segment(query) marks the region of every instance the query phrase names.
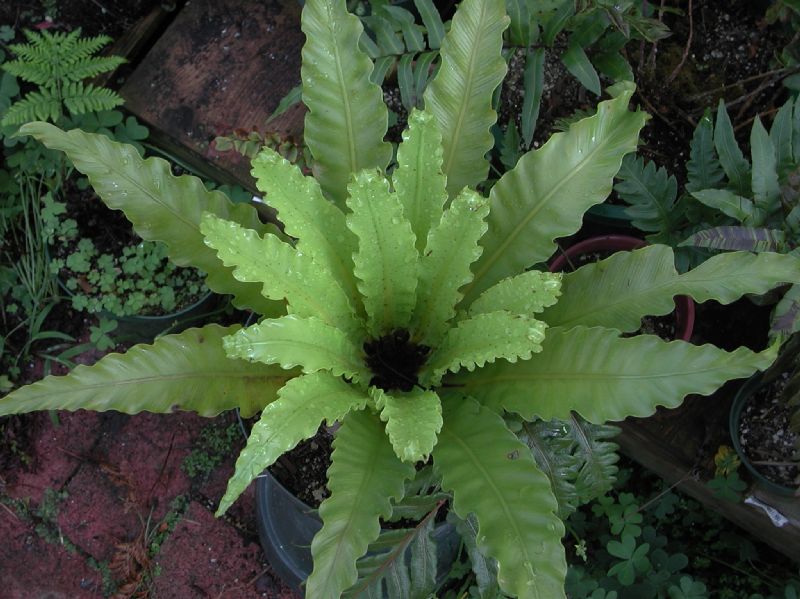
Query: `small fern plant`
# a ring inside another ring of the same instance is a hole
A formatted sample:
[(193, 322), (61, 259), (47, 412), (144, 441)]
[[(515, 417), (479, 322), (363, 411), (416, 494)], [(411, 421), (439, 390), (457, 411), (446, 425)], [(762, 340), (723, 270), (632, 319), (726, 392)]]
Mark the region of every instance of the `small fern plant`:
[(8, 47), (16, 54), (16, 59), (3, 63), (3, 69), (15, 77), (38, 86), (38, 90), (28, 92), (24, 97), (10, 106), (1, 121), (1, 125), (19, 125), (36, 120), (59, 123), (64, 115), (64, 106), (72, 116), (111, 109), (122, 104), (123, 100), (115, 91), (83, 81), (103, 73), (112, 71), (124, 62), (123, 58), (115, 56), (94, 56), (100, 49), (111, 41), (110, 37), (102, 35), (87, 38), (81, 37), (81, 29), (76, 29), (71, 32), (24, 31), (28, 43), (13, 44)]
[[(792, 256), (734, 252), (714, 257), (691, 273), (677, 274), (671, 248), (659, 245), (619, 254), (561, 276), (530, 269), (555, 253), (557, 239), (579, 230), (585, 210), (605, 199), (624, 155), (633, 152), (647, 115), (627, 108), (635, 86), (622, 82), (593, 114), (524, 156), (483, 195), (475, 187), (487, 178), (494, 121), (492, 98), (504, 75), (503, 32), (509, 21), (504, 0), (463, 0), (441, 45), (441, 66), (424, 93), (424, 110), (413, 111), (391, 170), (392, 147), (385, 139), (389, 115), (379, 86), (370, 80), (374, 64), (358, 45), (363, 28), (342, 0), (306, 0), (303, 11), (303, 100), (308, 109), (304, 137), (313, 157), (313, 178), (267, 148), (254, 160), (252, 173), (284, 227), (261, 223), (253, 205), (237, 204), (190, 176), (173, 177), (165, 160), (141, 157), (133, 147), (77, 130), (67, 132), (47, 123), (26, 124), (20, 131), (67, 155), (110, 207), (123, 210), (142, 238), (162, 240), (176, 264), (195, 266), (207, 274), (207, 286), (264, 315), (250, 327), (211, 325), (172, 335), (23, 388), (0, 400), (0, 415), (43, 409), (80, 409), (169, 412), (184, 409), (210, 416), (237, 406), (246, 416), (261, 413), (218, 508), (221, 515), (262, 470), (326, 422), (339, 422), (328, 477), (329, 496), (318, 509), (323, 525), (311, 544), (314, 567), (304, 586), (309, 599), (335, 599), (359, 580), (358, 561), (379, 534), (381, 523), (430, 459), (442, 498), (461, 522), (473, 522), (475, 554), (497, 564), (497, 583), (503, 593), (528, 599), (563, 599), (566, 562), (557, 494), (572, 495), (572, 489), (554, 489), (531, 449), (509, 426), (507, 415), (524, 422), (569, 420), (574, 412), (593, 425), (652, 414), (658, 406), (677, 407), (688, 393), (710, 394), (728, 379), (747, 376), (773, 362), (776, 349), (729, 351), (646, 335), (627, 338), (622, 333), (637, 331), (642, 315), (670, 313), (674, 294), (729, 303), (745, 293), (764, 291), (784, 281), (800, 281), (800, 260)], [(577, 455), (581, 441), (565, 440), (562, 451)]]

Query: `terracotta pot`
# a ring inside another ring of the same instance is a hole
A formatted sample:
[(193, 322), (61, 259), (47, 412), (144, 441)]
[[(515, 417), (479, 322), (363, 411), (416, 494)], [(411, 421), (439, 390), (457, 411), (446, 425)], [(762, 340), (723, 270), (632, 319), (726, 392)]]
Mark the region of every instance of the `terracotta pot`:
[[(648, 245), (646, 241), (634, 237), (622, 235), (605, 235), (591, 238), (577, 243), (569, 247), (553, 259), (549, 267), (549, 272), (560, 272), (570, 270), (570, 266), (579, 256), (593, 252), (622, 251), (628, 251), (638, 249)], [(689, 341), (693, 330), (695, 314), (695, 304), (688, 296), (675, 296), (676, 338), (685, 341)]]

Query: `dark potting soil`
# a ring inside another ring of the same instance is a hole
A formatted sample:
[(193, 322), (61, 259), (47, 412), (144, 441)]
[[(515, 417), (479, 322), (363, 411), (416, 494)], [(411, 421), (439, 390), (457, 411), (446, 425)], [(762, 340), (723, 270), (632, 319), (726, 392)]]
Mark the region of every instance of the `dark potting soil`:
[[(164, 2), (160, 0), (59, 0), (55, 2), (31, 2), (31, 0), (4, 0), (0, 5), (0, 25), (8, 25), (15, 29), (35, 29), (44, 25), (53, 31), (71, 31), (80, 27), (84, 36), (104, 34), (116, 39), (129, 29), (158, 6), (174, 5), (176, 2)], [(53, 8), (44, 9), (48, 3)]]
[(732, 351), (739, 347), (746, 347), (754, 351), (761, 351), (767, 347), (771, 306), (758, 306), (745, 297), (725, 306), (713, 300), (696, 305), (696, 315), (692, 341), (697, 344), (710, 343), (727, 351)]
[(309, 506), (316, 508), (329, 494), (326, 484), (334, 435), (325, 426), (321, 426), (315, 436), (302, 442), (292, 450), (280, 457), (274, 465), (269, 470), (281, 484), (294, 495)]
[(743, 450), (753, 466), (767, 478), (775, 483), (789, 488), (800, 487), (800, 462), (795, 459), (797, 448), (797, 436), (789, 428), (791, 413), (783, 392), (789, 377), (789, 373), (784, 373), (775, 380), (761, 387), (746, 403), (741, 414), (738, 435)]

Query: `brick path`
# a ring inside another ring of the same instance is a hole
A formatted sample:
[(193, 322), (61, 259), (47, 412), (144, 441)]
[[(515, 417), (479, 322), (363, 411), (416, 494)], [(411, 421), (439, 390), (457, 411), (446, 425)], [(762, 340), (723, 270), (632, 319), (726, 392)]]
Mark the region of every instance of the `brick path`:
[[(154, 599), (235, 599), (257, 597), (292, 599), (298, 597), (280, 583), (264, 559), (257, 541), (253, 492), (250, 488), (222, 520), (212, 514), (225, 488), (238, 448), (205, 479), (191, 480), (180, 466), (198, 444), (201, 430), (211, 423), (225, 428), (233, 421), (226, 415), (210, 421), (191, 414), (142, 414), (130, 417), (116, 413), (99, 414), (81, 411), (58, 413), (59, 424), (54, 426), (47, 414), (36, 415), (32, 466), (26, 471), (0, 474), (0, 526), (0, 599), (84, 599), (107, 596), (112, 592), (103, 579), (114, 578), (119, 596), (150, 597)], [(135, 588), (146, 593), (132, 595)]]

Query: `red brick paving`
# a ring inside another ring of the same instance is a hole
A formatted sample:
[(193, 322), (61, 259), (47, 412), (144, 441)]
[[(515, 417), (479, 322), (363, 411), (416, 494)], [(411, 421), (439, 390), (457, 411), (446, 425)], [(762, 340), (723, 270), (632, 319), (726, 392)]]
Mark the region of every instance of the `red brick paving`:
[[(194, 484), (179, 467), (201, 431), (211, 421), (189, 414), (127, 416), (115, 413), (59, 413), (60, 426), (54, 427), (44, 413), (33, 445), (34, 465), (29, 472), (0, 473), (0, 480), (9, 481), (0, 495), (28, 501), (30, 512), (35, 513), (47, 489), (66, 492), (55, 522), (50, 524), (53, 539), (49, 542), (35, 530), (36, 522), (28, 522), (11, 508), (0, 504), (0, 599), (79, 599), (103, 597), (101, 575), (90, 567), (87, 560), (107, 561), (120, 556), (120, 545), (141, 543), (145, 532), (156, 531), (176, 496), (191, 497), (191, 504), (151, 562), (149, 596), (155, 599), (235, 599), (255, 597), (291, 599), (297, 596), (277, 580), (264, 558), (253, 532), (256, 528), (252, 489), (230, 510), (231, 518), (215, 519), (211, 510), (224, 492), (226, 479), (232, 471), (234, 457), (229, 458), (204, 484)], [(223, 415), (222, 426), (231, 421)]]

